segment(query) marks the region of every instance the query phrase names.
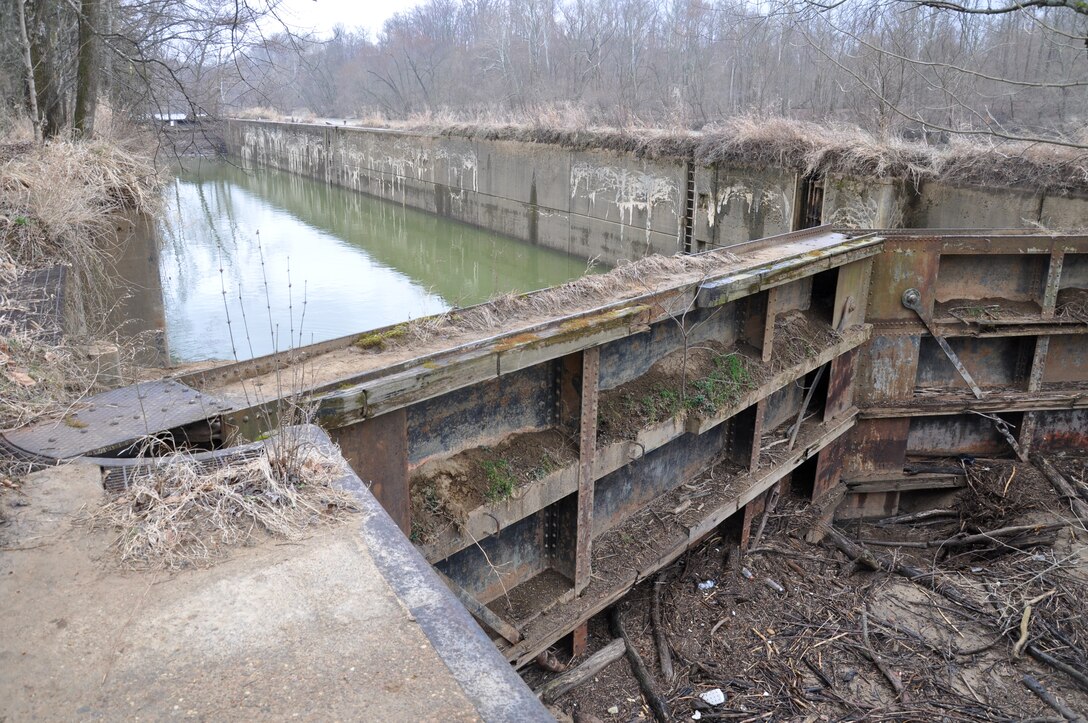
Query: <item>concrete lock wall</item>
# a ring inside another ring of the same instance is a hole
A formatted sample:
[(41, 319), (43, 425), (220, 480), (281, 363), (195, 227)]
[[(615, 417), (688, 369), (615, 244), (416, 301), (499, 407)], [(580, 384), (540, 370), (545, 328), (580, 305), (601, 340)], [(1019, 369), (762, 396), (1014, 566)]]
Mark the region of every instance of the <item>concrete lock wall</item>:
[[(248, 164), (280, 168), (585, 258), (611, 265), (654, 253), (665, 254), (728, 246), (797, 229), (801, 215), (801, 176), (792, 169), (693, 164), (682, 157), (640, 158), (631, 153), (599, 149), (574, 150), (560, 145), (340, 126), (231, 120), (224, 127), (228, 151)], [(822, 178), (823, 194), (820, 216), (823, 223), (852, 228), (1013, 228), (1038, 224), (1051, 229), (1082, 229), (1088, 216), (1088, 196), (1050, 193), (1032, 189), (983, 187), (887, 178), (859, 178), (832, 174)]]

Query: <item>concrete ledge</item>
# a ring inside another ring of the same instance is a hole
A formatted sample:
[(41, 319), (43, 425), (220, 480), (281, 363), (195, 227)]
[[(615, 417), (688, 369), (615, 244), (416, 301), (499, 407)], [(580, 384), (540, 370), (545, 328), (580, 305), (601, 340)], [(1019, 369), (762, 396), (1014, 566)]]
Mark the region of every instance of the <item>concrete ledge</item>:
[[(131, 572), (114, 568), (110, 547), (116, 533), (91, 530), (77, 522), (82, 510), (100, 505), (102, 494), (100, 467), (89, 461), (42, 471), (26, 479), (19, 507), (4, 508), (11, 522), (2, 528), (0, 604), (0, 720), (100, 719), (322, 720), (551, 721), (551, 717), (353, 473), (340, 481), (357, 498), (361, 514), (339, 525), (315, 527), (307, 539), (286, 544), (268, 539), (238, 550), (215, 566), (174, 571)], [(324, 433), (313, 427), (299, 429), (320, 445), (331, 446)]]

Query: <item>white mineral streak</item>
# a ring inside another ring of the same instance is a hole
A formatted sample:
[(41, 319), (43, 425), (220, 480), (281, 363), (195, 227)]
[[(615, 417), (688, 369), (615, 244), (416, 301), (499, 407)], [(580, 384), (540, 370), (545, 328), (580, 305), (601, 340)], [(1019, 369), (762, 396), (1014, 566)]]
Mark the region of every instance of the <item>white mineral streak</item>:
[(646, 214), (645, 228), (647, 249), (650, 245), (654, 207), (661, 203), (668, 204), (668, 210), (679, 218), (678, 201), (680, 190), (674, 179), (621, 168), (579, 162), (572, 165), (570, 181), (572, 199), (576, 198), (580, 189), (584, 184), (584, 194), (592, 208), (596, 204), (598, 193), (608, 194), (617, 211), (619, 217), (621, 240), (624, 232), (624, 226), (633, 225), (636, 210)]
[(706, 215), (709, 226), (713, 227), (723, 213), (728, 213), (728, 206), (732, 200), (737, 200), (745, 206), (743, 212), (747, 215), (758, 213), (762, 210), (769, 218), (784, 219), (791, 218), (791, 203), (786, 193), (772, 188), (762, 189), (755, 189), (743, 184), (734, 184), (718, 190), (714, 198), (708, 197)]

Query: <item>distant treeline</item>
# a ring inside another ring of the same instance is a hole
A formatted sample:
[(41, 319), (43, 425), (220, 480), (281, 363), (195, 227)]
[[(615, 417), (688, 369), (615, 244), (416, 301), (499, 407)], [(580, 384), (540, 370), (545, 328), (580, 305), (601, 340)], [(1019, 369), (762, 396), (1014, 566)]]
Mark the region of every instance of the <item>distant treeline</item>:
[(1029, 1), (1006, 13), (987, 3), (964, 8), (951, 3), (890, 0), (771, 4), (726, 0), (432, 0), (390, 19), (376, 38), (341, 27), (327, 42), (309, 42), (281, 34), (228, 69), (236, 76), (229, 102), (237, 106), (271, 106), (283, 111), (306, 109), (317, 115), (339, 117), (375, 112), (392, 117), (437, 111), (516, 111), (568, 103), (589, 115), (587, 122), (622, 124), (638, 120), (672, 126), (697, 127), (724, 116), (753, 112), (813, 120), (846, 120), (873, 130), (922, 126), (921, 120), (938, 128), (988, 128), (1015, 135), (1057, 130), (1073, 132), (1085, 125), (1088, 60), (1085, 43), (1088, 14), (1073, 0), (1067, 6), (1033, 7)]
[(92, 100), (99, 89), (113, 108), (145, 117), (154, 112), (224, 115), (259, 106), (297, 115), (304, 111), (323, 117), (403, 117), (422, 114), (551, 120), (541, 109), (557, 112), (564, 125), (644, 123), (673, 128), (693, 128), (741, 114), (856, 123), (873, 132), (972, 129), (1028, 140), (1063, 132), (1080, 150), (1088, 147), (1084, 132), (1088, 110), (1088, 4), (1082, 0), (559, 0), (429, 0), (389, 19), (378, 34), (339, 27), (331, 38), (304, 38), (283, 27), (275, 0), (0, 0), (0, 92), (8, 109), (24, 105), (33, 94), (47, 134), (79, 120), (81, 99)]

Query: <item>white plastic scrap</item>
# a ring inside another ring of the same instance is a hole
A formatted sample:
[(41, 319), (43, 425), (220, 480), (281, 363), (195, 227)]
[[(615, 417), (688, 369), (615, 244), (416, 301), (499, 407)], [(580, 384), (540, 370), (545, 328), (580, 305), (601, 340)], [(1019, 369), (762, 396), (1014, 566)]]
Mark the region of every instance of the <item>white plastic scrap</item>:
[(708, 580), (701, 582), (699, 582), (697, 586), (699, 590), (706, 591), (714, 588), (717, 583), (713, 580)]
[(694, 720), (699, 720), (701, 719), (701, 715), (700, 711), (696, 710), (697, 711), (694, 711), (691, 717)]
[(716, 689), (709, 690), (700, 694), (700, 697), (703, 701), (712, 706), (717, 706), (723, 704), (726, 699), (724, 692), (719, 688), (714, 688)]

